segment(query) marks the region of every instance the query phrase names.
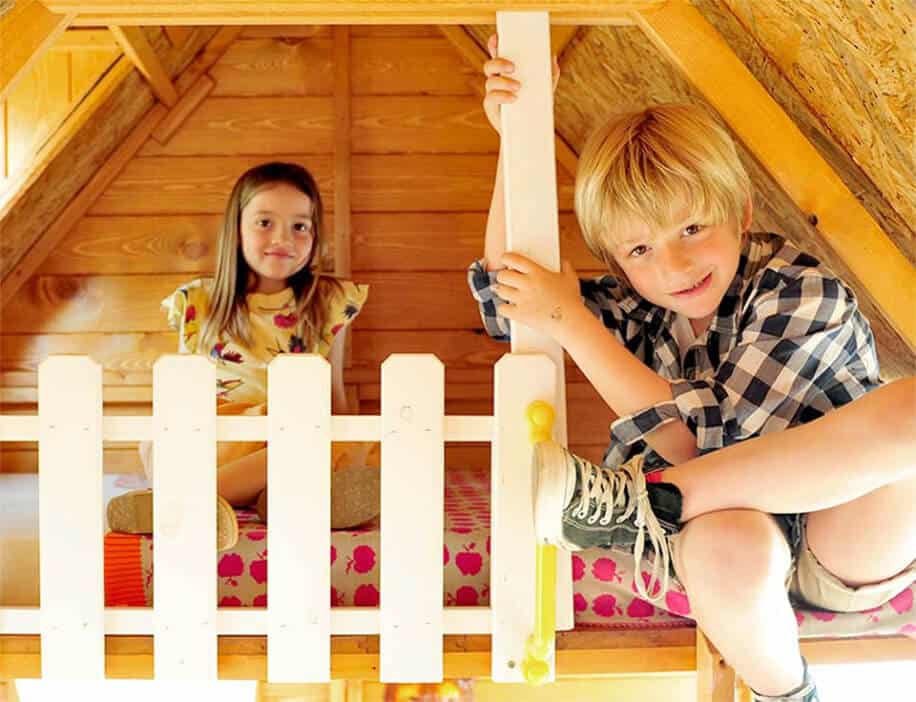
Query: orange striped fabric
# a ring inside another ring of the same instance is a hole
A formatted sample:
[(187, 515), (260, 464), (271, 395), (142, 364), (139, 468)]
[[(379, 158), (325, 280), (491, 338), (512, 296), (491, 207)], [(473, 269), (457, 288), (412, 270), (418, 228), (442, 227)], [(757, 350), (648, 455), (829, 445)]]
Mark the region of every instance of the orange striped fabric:
[(105, 535), (104, 544), (104, 577), (106, 606), (147, 606), (143, 584), (141, 552), (142, 535), (110, 532)]

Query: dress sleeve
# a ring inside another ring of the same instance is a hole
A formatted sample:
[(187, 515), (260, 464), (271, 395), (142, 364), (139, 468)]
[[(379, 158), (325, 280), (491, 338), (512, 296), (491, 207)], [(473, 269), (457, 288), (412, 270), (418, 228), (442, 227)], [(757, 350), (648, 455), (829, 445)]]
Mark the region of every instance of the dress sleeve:
[(169, 328), (179, 332), (179, 353), (196, 353), (198, 348), (198, 336), (203, 317), (207, 310), (207, 303), (208, 299), (205, 284), (200, 280), (196, 280), (180, 287), (167, 297), (161, 301), (161, 307), (166, 313)]
[(328, 351), (334, 339), (340, 332), (352, 323), (354, 319), (358, 316), (368, 297), (369, 289), (368, 284), (359, 284), (346, 280), (340, 282), (340, 287), (335, 290), (329, 299), (327, 313), (322, 333), (322, 344)]

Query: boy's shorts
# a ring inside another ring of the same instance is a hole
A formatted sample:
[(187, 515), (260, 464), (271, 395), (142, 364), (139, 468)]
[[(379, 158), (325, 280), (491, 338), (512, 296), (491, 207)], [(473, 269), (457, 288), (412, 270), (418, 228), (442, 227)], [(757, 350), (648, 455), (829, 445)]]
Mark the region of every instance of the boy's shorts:
[(916, 560), (900, 573), (881, 582), (855, 587), (848, 586), (827, 570), (817, 559), (809, 547), (806, 536), (807, 515), (797, 515), (774, 515), (785, 535), (793, 552), (793, 563), (787, 578), (787, 588), (792, 599), (803, 605), (836, 612), (859, 612), (880, 607), (916, 581)]

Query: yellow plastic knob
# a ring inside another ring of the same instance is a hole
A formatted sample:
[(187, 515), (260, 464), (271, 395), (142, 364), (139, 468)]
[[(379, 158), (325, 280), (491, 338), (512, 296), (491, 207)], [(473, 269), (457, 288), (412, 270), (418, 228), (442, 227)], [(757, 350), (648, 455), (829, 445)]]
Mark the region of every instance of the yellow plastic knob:
[(529, 424), (529, 433), (531, 442), (534, 443), (551, 440), (552, 434), (552, 429), (555, 418), (555, 411), (551, 404), (541, 400), (536, 400), (529, 405), (526, 412), (526, 416)]

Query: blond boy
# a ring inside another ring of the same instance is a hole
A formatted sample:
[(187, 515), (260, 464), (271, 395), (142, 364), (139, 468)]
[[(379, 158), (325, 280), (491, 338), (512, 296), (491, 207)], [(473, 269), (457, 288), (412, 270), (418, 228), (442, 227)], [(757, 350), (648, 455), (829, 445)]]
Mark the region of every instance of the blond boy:
[[(548, 333), (561, 344), (619, 418), (611, 426), (612, 443), (599, 467), (548, 443), (535, 453), (538, 486), (535, 505), (538, 536), (567, 548), (625, 548), (634, 551), (638, 568), (646, 543), (656, 553), (654, 579), (667, 578), (668, 559), (687, 590), (697, 622), (761, 700), (817, 701), (817, 692), (799, 652), (791, 599), (828, 610), (857, 611), (880, 605), (916, 581), (916, 387), (910, 379), (881, 387), (874, 338), (850, 288), (812, 257), (800, 252), (776, 234), (749, 234), (753, 210), (750, 182), (727, 132), (702, 108), (683, 105), (664, 105), (615, 116), (593, 134), (580, 157), (574, 204), (587, 245), (612, 273), (597, 280), (579, 280), (566, 261), (559, 272), (549, 272), (523, 256), (505, 251), (502, 169), (500, 160), (486, 233), (485, 258), (471, 265), (469, 282), (489, 334), (507, 341), (510, 319)], [(498, 110), (520, 90), (509, 61), (495, 58), (483, 66), (488, 79), (484, 107), (498, 131)]]

